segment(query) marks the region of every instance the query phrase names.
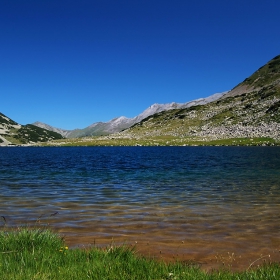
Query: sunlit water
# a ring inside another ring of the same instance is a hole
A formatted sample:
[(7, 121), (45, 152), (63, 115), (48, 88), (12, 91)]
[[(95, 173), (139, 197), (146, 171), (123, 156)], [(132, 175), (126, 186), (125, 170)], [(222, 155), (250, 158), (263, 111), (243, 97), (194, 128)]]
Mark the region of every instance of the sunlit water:
[(193, 259), (202, 263), (226, 262), (234, 266), (248, 266), (259, 257), (279, 260), (280, 238), (280, 148), (276, 147), (90, 147), (58, 148), (13, 147), (0, 149), (0, 213), (2, 226), (14, 226), (37, 223), (47, 224), (66, 236), (66, 240), (71, 246), (107, 245), (113, 242), (117, 244), (135, 244), (141, 253), (169, 259), (175, 258), (187, 260)]

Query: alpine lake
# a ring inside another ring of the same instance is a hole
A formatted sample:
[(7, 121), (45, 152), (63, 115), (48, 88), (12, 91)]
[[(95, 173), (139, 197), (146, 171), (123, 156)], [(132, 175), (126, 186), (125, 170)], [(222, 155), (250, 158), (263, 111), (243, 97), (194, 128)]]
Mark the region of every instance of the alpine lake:
[(136, 253), (166, 261), (194, 262), (205, 268), (222, 268), (243, 269), (266, 262), (280, 261), (280, 147), (6, 147), (0, 149), (0, 210), (1, 228), (25, 226), (47, 226), (64, 236), (68, 246), (86, 248), (90, 246), (106, 247), (125, 244), (135, 247)]

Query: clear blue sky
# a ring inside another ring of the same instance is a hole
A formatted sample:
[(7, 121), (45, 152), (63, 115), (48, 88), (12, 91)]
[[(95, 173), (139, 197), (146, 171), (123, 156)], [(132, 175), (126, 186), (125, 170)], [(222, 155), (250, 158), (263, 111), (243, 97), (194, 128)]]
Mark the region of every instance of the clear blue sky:
[(0, 0), (0, 111), (20, 124), (25, 124), (39, 121), (64, 129), (83, 128), (95, 122), (106, 121), (119, 116), (134, 117), (154, 103), (185, 102), (231, 89), (268, 61), (280, 53), (280, 0), (198, 0), (194, 1), (182, 0), (63, 0)]

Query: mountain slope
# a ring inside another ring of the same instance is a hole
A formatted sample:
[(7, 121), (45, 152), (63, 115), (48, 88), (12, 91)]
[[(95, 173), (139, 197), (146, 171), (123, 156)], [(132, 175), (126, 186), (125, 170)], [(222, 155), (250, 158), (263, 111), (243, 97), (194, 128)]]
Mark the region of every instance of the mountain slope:
[(39, 127), (53, 131), (59, 133), (65, 137), (70, 138), (75, 138), (89, 136), (96, 136), (107, 135), (119, 132), (130, 127), (151, 115), (160, 112), (174, 109), (185, 108), (191, 107), (191, 106), (207, 104), (207, 103), (212, 102), (222, 97), (226, 92), (222, 93), (217, 93), (206, 98), (202, 98), (185, 103), (176, 103), (158, 104), (154, 104), (149, 107), (136, 117), (132, 118), (121, 117), (115, 118), (107, 122), (98, 122), (91, 125), (83, 129), (67, 130), (56, 128), (40, 122), (32, 123)]
[(242, 94), (261, 90), (263, 91), (270, 90), (273, 88), (277, 90), (277, 87), (279, 90), (280, 76), (280, 55), (278, 55), (268, 62), (268, 63), (261, 67), (249, 77), (245, 79), (242, 83), (239, 84), (224, 96), (223, 98), (234, 96)]
[(213, 139), (222, 139), (240, 137), (270, 137), (277, 140), (280, 140), (280, 56), (277, 56), (246, 79), (232, 90), (224, 95), (216, 101), (203, 105), (199, 105), (187, 108), (164, 111), (150, 116), (118, 135), (121, 137), (130, 137), (139, 138), (165, 136), (186, 138), (199, 137), (206, 140)]
[(41, 128), (51, 131), (55, 132), (63, 136), (63, 137), (67, 137), (67, 134), (71, 132), (71, 130), (67, 130), (58, 128), (56, 128), (47, 124), (37, 121), (38, 122), (33, 122), (35, 123), (31, 124)]
[(59, 134), (55, 132), (40, 128), (34, 125), (29, 124), (25, 125), (21, 125), (4, 115), (4, 114), (0, 113), (0, 146), (4, 146), (16, 144), (32, 144), (38, 142), (44, 142), (52, 140), (62, 139), (63, 137)]

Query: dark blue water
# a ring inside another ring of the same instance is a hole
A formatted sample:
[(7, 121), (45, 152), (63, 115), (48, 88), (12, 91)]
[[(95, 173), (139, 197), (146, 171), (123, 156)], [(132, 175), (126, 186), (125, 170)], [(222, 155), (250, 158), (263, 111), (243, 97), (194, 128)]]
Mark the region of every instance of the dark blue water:
[(5, 217), (7, 224), (14, 225), (46, 220), (61, 231), (71, 235), (135, 239), (141, 234), (143, 239), (168, 241), (173, 240), (197, 240), (213, 242), (217, 240), (227, 240), (234, 237), (241, 244), (247, 238), (255, 241), (249, 246), (257, 246), (261, 242), (266, 246), (279, 243), (280, 193), (280, 147), (274, 147), (64, 147), (40, 148), (38, 147), (12, 147), (0, 149), (0, 215)]

